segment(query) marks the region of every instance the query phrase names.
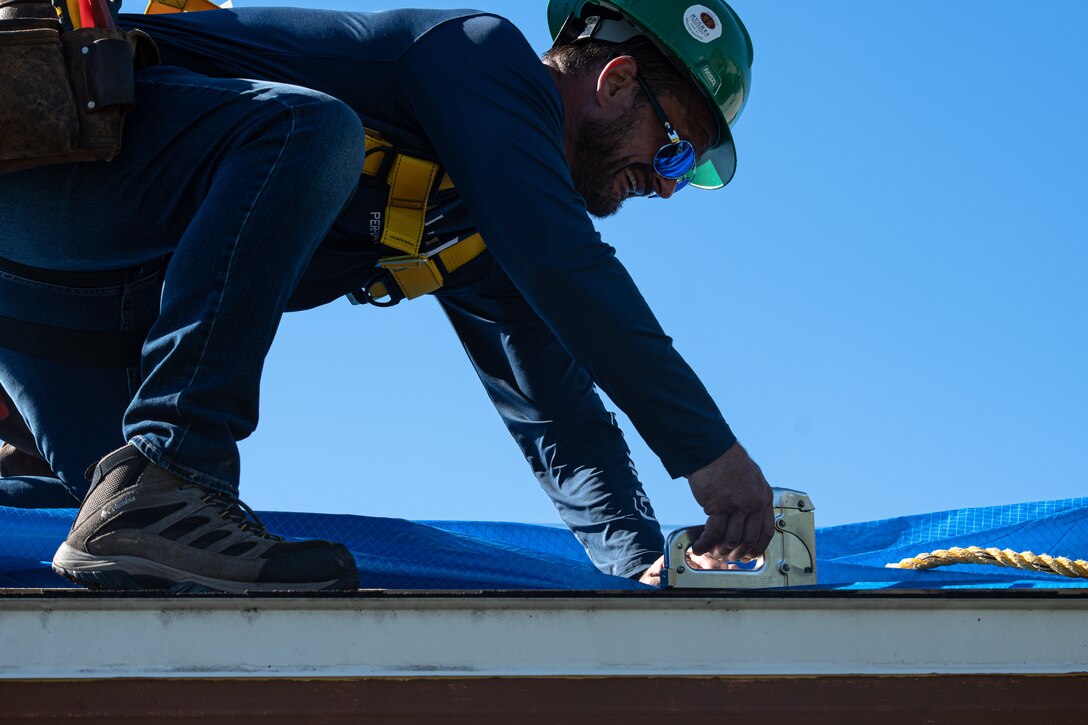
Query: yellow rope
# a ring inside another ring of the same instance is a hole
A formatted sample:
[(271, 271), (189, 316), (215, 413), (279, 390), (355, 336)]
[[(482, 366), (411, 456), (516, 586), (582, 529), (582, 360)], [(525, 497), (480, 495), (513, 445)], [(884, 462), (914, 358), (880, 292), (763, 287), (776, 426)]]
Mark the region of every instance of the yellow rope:
[(1015, 552), (1009, 549), (985, 548), (973, 546), (966, 548), (953, 547), (920, 554), (916, 557), (904, 559), (897, 563), (886, 564), (886, 568), (895, 568), (921, 570), (960, 563), (979, 564), (988, 564), (1054, 574), (1075, 578), (1088, 578), (1088, 560), (1072, 560), (1065, 557), (1052, 557), (1046, 554), (1037, 555), (1031, 552)]

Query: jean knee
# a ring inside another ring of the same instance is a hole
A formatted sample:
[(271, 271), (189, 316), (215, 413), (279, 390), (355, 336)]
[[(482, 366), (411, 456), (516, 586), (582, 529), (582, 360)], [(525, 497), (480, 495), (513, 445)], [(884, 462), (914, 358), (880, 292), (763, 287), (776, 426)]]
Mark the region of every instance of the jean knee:
[(331, 96), (315, 91), (299, 89), (300, 93), (292, 107), (296, 125), (312, 131), (312, 136), (308, 135), (314, 142), (312, 152), (319, 158), (326, 173), (342, 173), (344, 182), (354, 183), (358, 180), (365, 152), (364, 127), (357, 113), (345, 103)]
[(328, 102), (322, 105), (323, 110), (326, 115), (326, 126), (329, 130), (330, 144), (339, 154), (351, 157), (357, 157), (361, 160), (365, 149), (363, 124), (357, 113), (345, 103), (332, 97), (328, 97)]
[(328, 114), (328, 147), (329, 165), (338, 167), (343, 175), (344, 184), (354, 188), (358, 181), (362, 168), (365, 152), (364, 126), (356, 112), (346, 104), (336, 99), (332, 99), (325, 109)]

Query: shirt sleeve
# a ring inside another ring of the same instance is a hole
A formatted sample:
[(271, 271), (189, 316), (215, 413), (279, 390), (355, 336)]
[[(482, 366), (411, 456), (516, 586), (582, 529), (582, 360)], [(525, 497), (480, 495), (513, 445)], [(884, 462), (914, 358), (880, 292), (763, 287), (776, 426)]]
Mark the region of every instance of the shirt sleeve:
[(431, 30), (399, 60), (396, 79), (399, 102), (407, 105), (450, 175), (492, 254), (534, 311), (572, 357), (627, 415), (673, 477), (687, 475), (715, 459), (736, 441), (702, 383), (673, 347), (611, 246), (601, 241), (571, 180), (562, 149), (563, 109), (553, 81), (520, 32), (505, 19), (483, 15), (444, 23)]

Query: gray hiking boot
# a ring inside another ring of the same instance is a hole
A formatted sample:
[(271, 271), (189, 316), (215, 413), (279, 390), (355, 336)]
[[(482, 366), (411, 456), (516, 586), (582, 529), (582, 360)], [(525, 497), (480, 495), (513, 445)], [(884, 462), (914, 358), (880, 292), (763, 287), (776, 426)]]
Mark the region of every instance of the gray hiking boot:
[(69, 535), (55, 555), (52, 569), (66, 578), (90, 588), (123, 589), (157, 589), (173, 591), (321, 590), (358, 588), (358, 573), (352, 556), (343, 545), (318, 540), (287, 542), (268, 533), (250, 509), (237, 499), (178, 478), (146, 459), (131, 443), (105, 457), (95, 469), (91, 487)]

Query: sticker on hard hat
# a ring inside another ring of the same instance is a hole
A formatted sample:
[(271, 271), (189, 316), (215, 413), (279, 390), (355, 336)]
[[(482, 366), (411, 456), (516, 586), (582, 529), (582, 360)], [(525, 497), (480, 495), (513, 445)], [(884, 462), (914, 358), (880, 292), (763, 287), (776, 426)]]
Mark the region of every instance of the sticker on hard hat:
[(684, 25), (691, 36), (700, 42), (709, 43), (721, 36), (722, 32), (722, 24), (717, 15), (709, 8), (703, 5), (692, 5), (684, 12)]

